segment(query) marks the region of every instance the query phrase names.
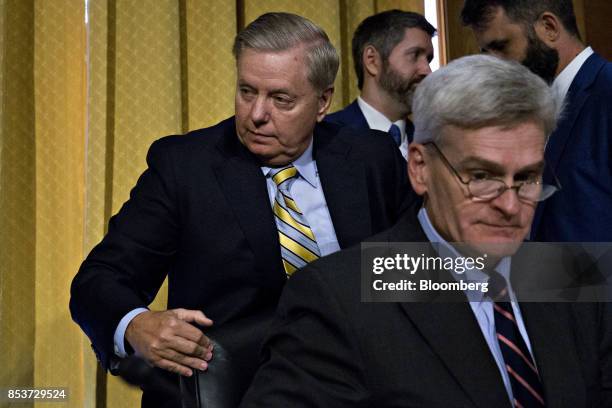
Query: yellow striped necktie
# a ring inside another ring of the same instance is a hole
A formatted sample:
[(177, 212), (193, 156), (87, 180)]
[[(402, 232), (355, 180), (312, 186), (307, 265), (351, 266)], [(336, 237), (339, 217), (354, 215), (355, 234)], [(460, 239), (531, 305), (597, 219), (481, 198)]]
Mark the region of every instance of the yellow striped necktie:
[(296, 270), (317, 259), (321, 256), (315, 237), (306, 219), (290, 194), (290, 187), (298, 176), (297, 169), (292, 165), (270, 170), (269, 175), (277, 186), (273, 209), (280, 241), (283, 266), (288, 278)]

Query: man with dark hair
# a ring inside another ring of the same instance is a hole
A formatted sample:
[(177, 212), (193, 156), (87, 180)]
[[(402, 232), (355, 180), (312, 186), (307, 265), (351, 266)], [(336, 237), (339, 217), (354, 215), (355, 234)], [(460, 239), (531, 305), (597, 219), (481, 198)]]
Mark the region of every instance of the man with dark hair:
[(415, 88), (420, 81), (431, 72), (429, 65), (433, 57), (432, 37), (437, 30), (421, 15), (416, 13), (397, 10), (390, 10), (366, 18), (355, 31), (352, 42), (353, 61), (361, 96), (345, 108), (328, 116), (326, 120), (363, 129), (370, 128), (389, 132), (405, 159), (407, 156), (408, 144), (412, 137), (413, 127), (408, 118)]
[(532, 239), (540, 241), (612, 241), (612, 139), (612, 65), (583, 44), (579, 35), (571, 0), (466, 0), (462, 12), (463, 23), (471, 27), (483, 52), (518, 61), (550, 83), (559, 97), (565, 101), (565, 110), (547, 144), (545, 157), (551, 170), (545, 176), (547, 181), (551, 181), (555, 172), (562, 186), (562, 191), (538, 207), (531, 233)]
[[(308, 19), (289, 13), (270, 13), (260, 16), (237, 35), (233, 48), (237, 69), (235, 115), (208, 129), (195, 130), (184, 136), (169, 136), (153, 143), (147, 157), (148, 169), (141, 175), (128, 200), (109, 223), (108, 233), (86, 258), (72, 283), (70, 306), (72, 316), (90, 338), (97, 358), (106, 370), (116, 368), (118, 359), (134, 353), (178, 385), (178, 374), (191, 377), (195, 370), (205, 370), (214, 352), (206, 335), (211, 325), (220, 329), (244, 320), (256, 321), (248, 339), (256, 344), (265, 328), (288, 276), (312, 260), (360, 242), (364, 238), (393, 224), (399, 215), (407, 182), (404, 162), (391, 141), (374, 131), (361, 131), (321, 122), (331, 102), (339, 58), (326, 33)], [(161, 387), (144, 388), (143, 406), (181, 406), (170, 396), (161, 394)], [(168, 310), (152, 311), (147, 308), (168, 276)]]

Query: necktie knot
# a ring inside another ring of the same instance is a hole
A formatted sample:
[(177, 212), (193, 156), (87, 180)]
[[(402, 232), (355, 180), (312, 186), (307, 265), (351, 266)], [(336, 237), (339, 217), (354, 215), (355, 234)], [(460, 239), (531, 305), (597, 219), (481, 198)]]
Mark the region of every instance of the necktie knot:
[(487, 272), (489, 276), (488, 285), (488, 296), (495, 302), (506, 302), (510, 301), (508, 286), (506, 280), (500, 273), (495, 270), (491, 270)]
[(388, 131), (389, 135), (390, 134), (398, 147), (401, 143), (401, 132), (399, 128), (396, 124), (392, 124)]
[(288, 191), (291, 184), (296, 178), (298, 174), (297, 169), (291, 164), (280, 168), (271, 169), (269, 174), (272, 179), (278, 188), (284, 191)]

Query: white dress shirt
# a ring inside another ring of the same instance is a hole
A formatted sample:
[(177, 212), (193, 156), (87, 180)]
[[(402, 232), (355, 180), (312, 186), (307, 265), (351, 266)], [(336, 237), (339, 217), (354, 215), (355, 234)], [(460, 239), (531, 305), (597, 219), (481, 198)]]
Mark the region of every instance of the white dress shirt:
[(586, 61), (594, 52), (591, 47), (586, 47), (583, 51), (578, 54), (561, 72), (554, 80), (552, 86), (557, 96), (560, 100), (564, 100), (571, 85), (575, 77), (582, 66)]
[(401, 153), (405, 160), (407, 160), (408, 154), (408, 139), (406, 133), (406, 122), (402, 119), (392, 123), (385, 115), (378, 111), (366, 102), (361, 97), (357, 97), (357, 102), (371, 130), (372, 129), (379, 130), (384, 132), (388, 132), (392, 124), (397, 125), (401, 133), (401, 142), (399, 148)]

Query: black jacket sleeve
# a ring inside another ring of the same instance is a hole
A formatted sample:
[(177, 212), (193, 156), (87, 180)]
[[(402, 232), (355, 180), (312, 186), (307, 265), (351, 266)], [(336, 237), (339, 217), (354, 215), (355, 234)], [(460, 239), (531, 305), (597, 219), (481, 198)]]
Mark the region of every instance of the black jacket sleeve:
[(123, 316), (133, 309), (146, 306), (153, 300), (167, 273), (171, 260), (177, 249), (178, 226), (172, 164), (168, 150), (164, 148), (164, 138), (152, 145), (147, 156), (148, 167), (130, 193), (130, 197), (117, 214), (111, 218), (106, 236), (91, 252), (82, 264), (71, 285), (70, 310), (73, 318), (89, 337), (98, 359), (107, 370), (114, 354), (113, 337), (119, 322)]

